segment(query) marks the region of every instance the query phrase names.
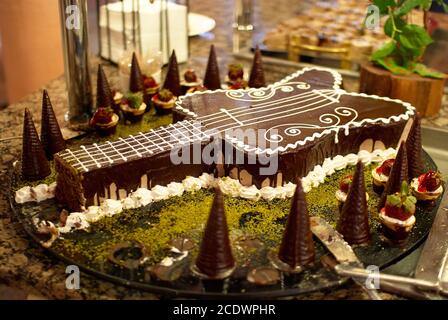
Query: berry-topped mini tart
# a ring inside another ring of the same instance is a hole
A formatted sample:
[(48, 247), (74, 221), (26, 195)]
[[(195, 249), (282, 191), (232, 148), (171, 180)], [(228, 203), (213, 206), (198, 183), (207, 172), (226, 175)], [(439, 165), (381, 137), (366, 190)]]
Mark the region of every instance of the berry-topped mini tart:
[(193, 87), (192, 86), (189, 90), (188, 88), (187, 94), (189, 93), (200, 92), (209, 90), (205, 87), (206, 86), (201, 85)]
[(155, 77), (143, 75), (144, 95), (144, 101), (147, 106), (146, 112), (150, 110), (151, 100), (154, 95), (159, 91), (160, 87), (160, 86), (154, 78)]
[(410, 195), (409, 187), (406, 181), (403, 181), (400, 192), (387, 196), (385, 207), (380, 210), (379, 218), (384, 227), (385, 235), (391, 239), (401, 240), (407, 238), (416, 221), (414, 214), (416, 209), (415, 205), (417, 200), (414, 196)]
[(152, 101), (154, 105), (157, 112), (157, 113), (162, 114), (166, 114), (171, 113), (174, 106), (177, 98), (170, 90), (166, 89), (162, 89), (157, 94), (153, 96)]
[(202, 82), (197, 76), (195, 70), (191, 69), (189, 69), (184, 72), (183, 78), (181, 82), (181, 85), (182, 93), (185, 94), (192, 88), (198, 87), (201, 86)]
[(228, 71), (226, 79), (226, 82), (229, 87), (232, 86), (233, 83), (238, 82), (244, 80), (244, 68), (242, 64), (234, 63), (228, 65)]
[(120, 109), (120, 105), (122, 100), (124, 96), (119, 90), (112, 90), (112, 92), (114, 103), (114, 108), (113, 106), (114, 112), (118, 113)]
[[(353, 175), (347, 175), (340, 180), (339, 184), (339, 188), (335, 193), (336, 197), (339, 202), (340, 206), (343, 205), (346, 200), (350, 185), (352, 184), (353, 179)], [(367, 201), (369, 200), (369, 196), (366, 192), (366, 197)]]
[(228, 87), (229, 90), (245, 89), (249, 88), (248, 83), (248, 82), (242, 79), (239, 79), (231, 83)]
[(134, 93), (130, 92), (122, 99), (120, 107), (124, 115), (125, 119), (131, 122), (137, 122), (141, 120), (145, 111), (147, 106), (143, 100), (143, 93), (139, 92)]
[(90, 125), (95, 128), (100, 135), (108, 135), (113, 134), (116, 130), (117, 125), (119, 120), (119, 116), (115, 113), (112, 108), (105, 108), (100, 107), (96, 111), (90, 121)]
[(395, 159), (387, 159), (381, 163), (381, 165), (374, 169), (372, 171), (373, 184), (378, 187), (385, 187), (386, 184), (389, 178), (390, 173), (393, 165), (395, 161)]
[(437, 199), (443, 192), (442, 177), (440, 173), (431, 170), (421, 175), (417, 178), (414, 178), (411, 183), (411, 188), (412, 192), (417, 199), (418, 200), (429, 201)]

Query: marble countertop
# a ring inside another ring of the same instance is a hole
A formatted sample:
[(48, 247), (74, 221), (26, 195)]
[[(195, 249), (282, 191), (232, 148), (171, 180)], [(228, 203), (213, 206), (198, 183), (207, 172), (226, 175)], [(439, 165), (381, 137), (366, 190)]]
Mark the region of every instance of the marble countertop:
[[(83, 273), (81, 277), (81, 288), (77, 290), (67, 290), (65, 286), (66, 275), (65, 271), (66, 265), (49, 254), (29, 239), (19, 223), (12, 215), (9, 205), (8, 192), (8, 171), (13, 162), (20, 156), (21, 139), (17, 137), (21, 134), (24, 108), (29, 108), (34, 116), (35, 124), (40, 129), (41, 89), (24, 98), (23, 100), (0, 111), (0, 299), (10, 298), (30, 299), (159, 299), (156, 295), (127, 288), (94, 278)], [(208, 15), (216, 19), (217, 24), (214, 31), (191, 39), (190, 46), (191, 60), (180, 68), (194, 67), (202, 75), (206, 63), (210, 44), (215, 44), (221, 70), (226, 70), (226, 65), (235, 59), (231, 55), (233, 43), (231, 21), (233, 14), (233, 1), (191, 1), (191, 11)], [(258, 32), (273, 26), (284, 17), (291, 14), (288, 0), (274, 1), (261, 0), (255, 9), (254, 20)], [(336, 290), (329, 290), (292, 298), (301, 299), (366, 299), (367, 295), (358, 287), (349, 283)], [(62, 75), (45, 86), (49, 93), (60, 123), (63, 123), (63, 117), (67, 107), (65, 82)], [(268, 82), (277, 81), (292, 71), (285, 67), (268, 66), (266, 76)], [(116, 68), (106, 63), (105, 70), (113, 86), (118, 86), (118, 74)], [(448, 127), (448, 111), (445, 106), (442, 117), (426, 121), (430, 124)], [(96, 83), (95, 75), (96, 67), (92, 67), (92, 83)], [(242, 35), (241, 41), (250, 41), (250, 36)], [(386, 294), (382, 294), (384, 299), (397, 298)], [(302, 1), (296, 1), (298, 7)], [(91, 62), (97, 62), (95, 57)], [(283, 6), (278, 3), (283, 2)]]

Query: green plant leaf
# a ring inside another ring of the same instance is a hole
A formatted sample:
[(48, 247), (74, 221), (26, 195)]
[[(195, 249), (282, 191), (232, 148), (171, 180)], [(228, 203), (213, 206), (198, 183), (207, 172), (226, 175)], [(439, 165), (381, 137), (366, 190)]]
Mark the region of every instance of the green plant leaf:
[(436, 0), (437, 4), (440, 6), (442, 6), (445, 12), (448, 12), (448, 4), (444, 2), (446, 1), (444, 0)]
[(403, 181), (400, 189), (401, 194), (406, 195), (410, 194), (409, 193), (409, 187), (407, 182), (405, 181)]
[(403, 5), (398, 6), (396, 10), (393, 11), (394, 15), (399, 16), (403, 16), (407, 14), (413, 9), (419, 7), (427, 2), (425, 1), (427, 0), (406, 0), (401, 4)]
[(425, 11), (428, 11), (430, 8), (432, 4), (433, 0), (424, 0), (420, 6), (421, 9)]
[(397, 207), (401, 205), (401, 198), (397, 195), (388, 195), (386, 201), (387, 204), (391, 206)]
[(384, 58), (391, 55), (395, 50), (396, 49), (396, 45), (394, 41), (390, 41), (374, 52), (371, 56), (371, 60), (374, 61)]
[(393, 18), (390, 16), (386, 21), (384, 27), (384, 31), (387, 36), (392, 37), (393, 31), (393, 26), (392, 19), (395, 19), (394, 20), (396, 28), (399, 30), (403, 29), (403, 28), (406, 24), (406, 22), (401, 18), (397, 17), (393, 17)]
[(393, 73), (399, 75), (407, 75), (411, 73), (410, 71), (405, 68), (401, 66), (395, 61), (394, 57), (388, 57), (380, 59), (373, 61), (376, 63), (382, 66)]
[(398, 38), (400, 43), (405, 47), (410, 49), (417, 48), (424, 48), (434, 41), (431, 38), (424, 27), (412, 24), (409, 24), (404, 26)]
[(406, 212), (411, 213), (415, 213), (415, 204), (408, 198), (404, 201), (403, 206), (404, 207)]
[(396, 2), (393, 0), (373, 0), (373, 4), (377, 6), (380, 9), (380, 13), (383, 14), (387, 14), (388, 12), (388, 8), (389, 6), (394, 7), (396, 6)]
[(402, 65), (406, 67), (411, 64), (416, 62), (416, 61), (423, 53), (423, 48), (407, 48), (403, 46), (401, 44), (397, 47), (396, 51), (401, 58), (402, 62)]
[(426, 77), (441, 79), (446, 78), (446, 76), (445, 74), (434, 70), (430, 68), (429, 68), (423, 64), (419, 63), (417, 63), (416, 65), (415, 63), (414, 69), (413, 71), (421, 76)]

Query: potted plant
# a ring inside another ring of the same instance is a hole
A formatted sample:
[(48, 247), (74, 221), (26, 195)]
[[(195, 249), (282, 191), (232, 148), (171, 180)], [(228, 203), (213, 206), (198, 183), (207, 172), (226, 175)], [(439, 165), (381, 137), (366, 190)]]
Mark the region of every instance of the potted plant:
[[(423, 115), (430, 116), (438, 113), (442, 100), (446, 75), (430, 68), (422, 63), (422, 58), (428, 45), (434, 42), (426, 29), (426, 14), (434, 1), (448, 10), (448, 6), (441, 0), (374, 0), (373, 4), (378, 7), (381, 15), (387, 15), (387, 19), (384, 24), (384, 32), (391, 39), (370, 56), (370, 62), (361, 66), (360, 92), (400, 99), (411, 103)], [(415, 9), (423, 10), (425, 23), (421, 25), (408, 23), (407, 16)]]

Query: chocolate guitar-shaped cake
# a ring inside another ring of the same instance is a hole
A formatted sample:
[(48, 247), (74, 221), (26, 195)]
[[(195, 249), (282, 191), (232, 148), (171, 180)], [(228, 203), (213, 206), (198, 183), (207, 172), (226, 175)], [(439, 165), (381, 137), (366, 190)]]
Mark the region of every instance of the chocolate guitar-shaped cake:
[[(58, 153), (55, 158), (58, 175), (56, 198), (72, 210), (80, 210), (89, 205), (98, 204), (104, 198), (120, 199), (140, 187), (149, 188), (158, 184), (163, 185), (205, 172), (238, 177), (244, 185), (275, 186), (304, 176), (326, 158), (358, 152), (367, 141), (371, 141), (370, 149), (396, 147), (408, 121), (414, 117), (415, 110), (410, 104), (387, 98), (347, 92), (340, 89), (341, 77), (336, 71), (320, 68), (306, 68), (287, 77), (279, 82), (264, 88), (244, 90), (220, 90), (199, 92), (179, 97), (174, 113), (174, 124), (106, 143), (83, 146), (76, 150), (67, 149)], [(222, 141), (222, 164), (193, 159), (195, 147), (202, 151), (213, 142)], [(191, 150), (190, 161), (174, 164), (170, 155), (179, 148), (182, 154)], [(260, 169), (271, 165), (260, 160), (262, 155), (276, 157), (276, 171), (263, 174)], [(234, 163), (235, 153), (240, 153), (246, 161)], [(260, 136), (255, 140), (241, 133), (254, 132)], [(250, 156), (255, 156), (256, 161), (249, 161)]]

